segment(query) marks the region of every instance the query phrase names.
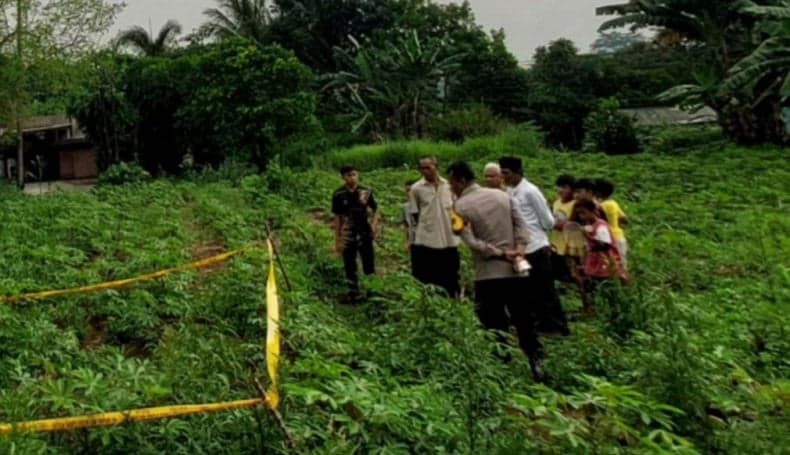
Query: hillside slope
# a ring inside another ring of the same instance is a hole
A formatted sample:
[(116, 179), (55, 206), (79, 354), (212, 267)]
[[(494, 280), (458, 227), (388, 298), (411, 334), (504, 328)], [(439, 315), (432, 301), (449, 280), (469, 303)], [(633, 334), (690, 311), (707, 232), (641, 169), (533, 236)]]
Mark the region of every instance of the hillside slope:
[[(385, 235), (379, 246), (380, 275), (364, 283), (371, 297), (363, 306), (339, 306), (336, 298), (343, 290), (341, 263), (332, 253), (327, 198), (341, 182), (331, 169), (299, 172), (273, 167), (265, 175), (223, 180), (205, 174), (198, 180), (99, 188), (88, 194), (55, 194), (33, 199), (2, 188), (0, 198), (4, 221), (0, 229), (0, 292), (5, 295), (88, 284), (145, 273), (248, 244), (263, 237), (267, 222), (275, 229), (293, 291), (283, 291), (283, 417), (301, 449), (319, 453), (472, 453), (658, 453), (662, 448), (679, 452), (778, 453), (785, 447), (790, 370), (787, 307), (790, 297), (790, 170), (784, 149), (727, 149), (679, 157), (653, 156), (611, 157), (538, 151), (524, 155), (528, 177), (547, 191), (559, 173), (612, 178), (618, 185), (616, 196), (630, 216), (634, 284), (602, 311), (599, 319), (573, 323), (572, 337), (548, 340), (549, 387), (533, 385), (525, 360), (503, 365), (490, 355), (490, 342), (478, 328), (470, 303), (448, 301), (415, 284), (407, 274), (398, 221), (403, 183), (416, 172), (400, 167), (363, 173), (363, 182), (375, 190), (385, 216)], [(257, 250), (210, 271), (183, 274), (125, 290), (0, 307), (0, 420), (4, 422), (160, 405), (219, 401), (256, 396), (251, 377), (264, 371), (262, 347), (265, 331), (263, 299), (266, 256)], [(264, 412), (238, 412), (64, 434), (0, 436), (0, 451), (20, 453), (248, 453), (288, 451), (280, 433)], [(481, 168), (486, 159), (523, 150), (518, 141), (500, 137), (474, 146), (441, 146), (440, 158), (469, 157)], [(566, 288), (562, 302), (573, 316), (579, 305), (577, 296)], [(359, 151), (335, 153), (332, 163), (358, 160)], [(388, 163), (360, 163), (364, 169), (404, 164), (391, 154)], [(615, 311), (620, 317), (614, 322), (602, 316)]]

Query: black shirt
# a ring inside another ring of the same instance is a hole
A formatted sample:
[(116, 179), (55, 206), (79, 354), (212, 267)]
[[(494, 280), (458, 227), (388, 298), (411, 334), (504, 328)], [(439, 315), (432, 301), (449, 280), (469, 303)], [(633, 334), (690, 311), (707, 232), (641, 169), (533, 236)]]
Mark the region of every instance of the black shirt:
[(371, 190), (361, 186), (352, 191), (343, 186), (334, 193), (332, 199), (332, 213), (343, 218), (343, 231), (352, 234), (370, 234), (372, 230), (368, 217), (368, 210), (377, 211), (377, 204)]

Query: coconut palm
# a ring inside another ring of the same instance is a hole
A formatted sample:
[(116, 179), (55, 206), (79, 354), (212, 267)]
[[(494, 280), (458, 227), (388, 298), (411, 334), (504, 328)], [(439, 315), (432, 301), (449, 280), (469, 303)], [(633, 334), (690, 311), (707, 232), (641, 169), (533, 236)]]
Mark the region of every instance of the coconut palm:
[(156, 37), (155, 37), (143, 28), (139, 26), (133, 27), (121, 33), (117, 39), (118, 46), (128, 47), (134, 49), (142, 55), (151, 56), (157, 56), (165, 54), (171, 49), (175, 42), (178, 35), (182, 32), (182, 28), (180, 24), (174, 20), (170, 20), (162, 27)]
[(267, 0), (218, 0), (218, 7), (205, 10), (204, 13), (209, 21), (202, 27), (205, 32), (213, 36), (222, 37), (236, 36), (248, 39), (260, 45), (266, 44), (270, 39), (270, 27), (273, 17), (273, 7), (269, 6)]

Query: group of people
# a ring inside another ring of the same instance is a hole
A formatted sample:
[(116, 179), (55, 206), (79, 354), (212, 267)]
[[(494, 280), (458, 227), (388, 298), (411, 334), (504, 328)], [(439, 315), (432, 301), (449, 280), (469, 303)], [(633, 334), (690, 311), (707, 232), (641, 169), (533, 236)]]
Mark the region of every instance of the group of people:
[[(572, 282), (578, 285), (586, 312), (592, 309), (592, 296), (603, 281), (616, 279), (627, 280), (626, 264), (627, 244), (623, 228), (629, 220), (612, 196), (614, 185), (604, 180), (575, 179), (567, 175), (560, 176), (556, 183), (558, 199), (550, 206), (540, 189), (525, 178), (522, 159), (507, 156), (484, 167), (484, 185), (478, 185), (473, 169), (465, 161), (449, 165), (444, 179), (440, 174), (436, 157), (426, 156), (419, 160), (420, 180), (407, 182), (402, 222), (414, 277), (423, 283), (437, 286), (454, 299), (461, 295), (459, 245), (464, 242), (472, 252), (475, 280), (474, 292), (475, 310), (482, 325), (502, 337), (512, 324), (516, 329), (520, 347), (527, 356), (536, 379), (543, 380), (543, 352), (538, 333), (569, 334), (568, 323), (555, 287), (555, 280)], [(380, 219), (377, 203), (371, 190), (359, 184), (359, 172), (347, 165), (340, 170), (344, 184), (332, 197), (336, 250), (343, 258), (351, 299), (359, 297), (357, 256), (361, 257), (363, 272), (369, 276), (375, 272), (373, 243), (379, 232)]]

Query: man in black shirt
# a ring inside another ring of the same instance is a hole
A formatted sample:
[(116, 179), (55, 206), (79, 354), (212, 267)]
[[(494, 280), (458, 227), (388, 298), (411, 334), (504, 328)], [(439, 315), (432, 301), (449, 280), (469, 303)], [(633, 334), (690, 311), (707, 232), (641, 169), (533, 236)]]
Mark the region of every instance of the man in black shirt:
[(337, 253), (342, 255), (351, 298), (356, 299), (359, 294), (359, 286), (357, 274), (357, 253), (361, 257), (364, 274), (369, 275), (375, 274), (373, 243), (378, 231), (378, 220), (377, 204), (370, 189), (358, 185), (359, 175), (357, 170), (350, 166), (345, 166), (340, 171), (345, 184), (332, 195), (332, 211), (335, 216), (335, 249)]

